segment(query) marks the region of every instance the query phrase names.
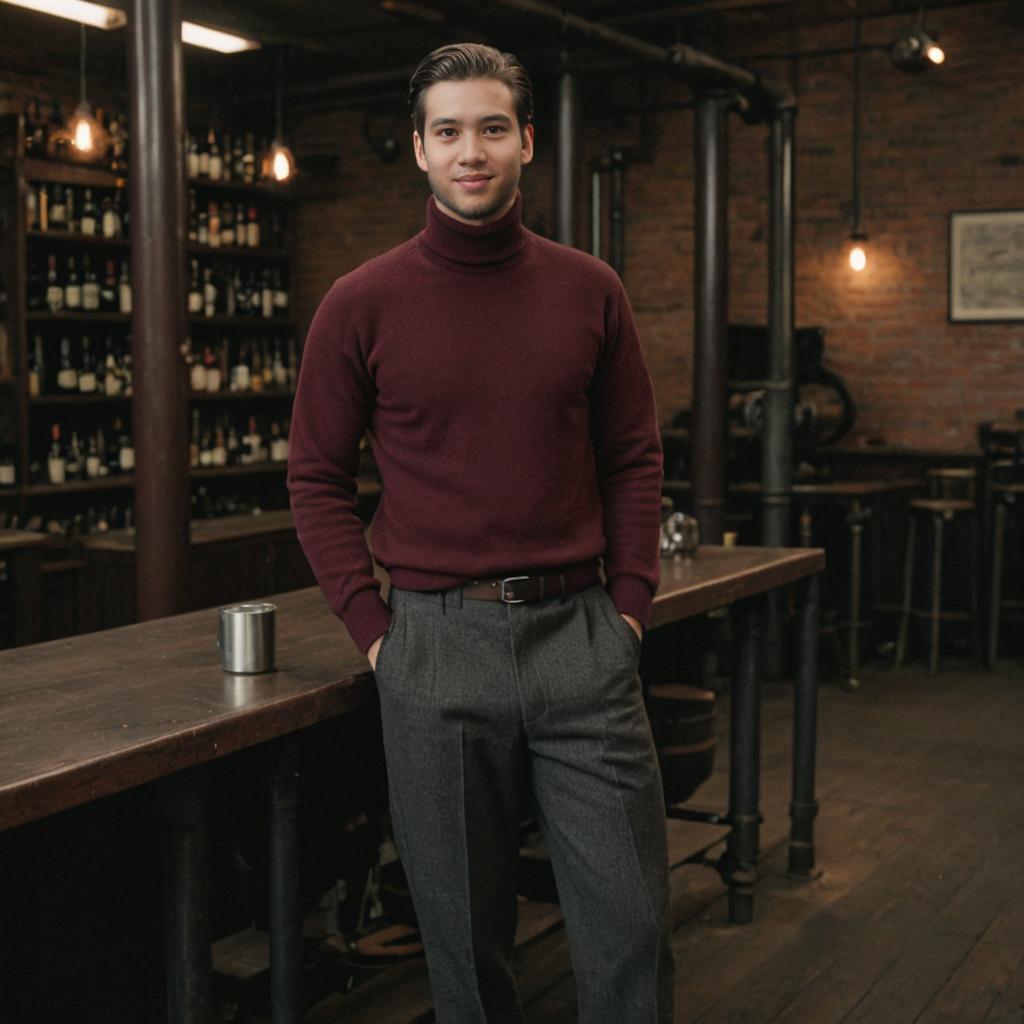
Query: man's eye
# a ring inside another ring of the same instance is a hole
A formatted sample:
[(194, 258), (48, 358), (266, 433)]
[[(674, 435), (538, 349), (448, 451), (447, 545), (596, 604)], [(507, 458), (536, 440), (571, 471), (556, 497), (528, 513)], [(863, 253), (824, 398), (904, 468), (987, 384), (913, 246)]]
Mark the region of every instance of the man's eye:
[(455, 128), (444, 128), (438, 131), (438, 136), (448, 138), (455, 136)]
[(505, 130), (503, 126), (497, 125), (493, 125), (486, 128), (485, 127), (485, 131), (491, 134), (498, 135), (503, 134)]

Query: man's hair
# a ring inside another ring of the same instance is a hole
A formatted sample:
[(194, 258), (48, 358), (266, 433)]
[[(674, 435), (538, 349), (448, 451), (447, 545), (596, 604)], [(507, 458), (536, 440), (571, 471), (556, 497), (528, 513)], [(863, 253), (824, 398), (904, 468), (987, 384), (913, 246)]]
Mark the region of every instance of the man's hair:
[(447, 44), (435, 50), (422, 60), (410, 79), (409, 100), (415, 130), (423, 138), (425, 125), (425, 93), (430, 86), (440, 81), (460, 81), (483, 78), (499, 80), (507, 85), (512, 94), (520, 132), (533, 120), (533, 87), (527, 72), (513, 54), (501, 52), (490, 46), (474, 43)]

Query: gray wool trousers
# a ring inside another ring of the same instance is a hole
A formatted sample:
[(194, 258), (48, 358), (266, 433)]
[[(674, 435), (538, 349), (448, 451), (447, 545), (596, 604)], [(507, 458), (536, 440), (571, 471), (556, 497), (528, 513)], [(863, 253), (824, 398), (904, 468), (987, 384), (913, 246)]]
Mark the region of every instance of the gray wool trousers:
[(585, 1024), (671, 1024), (674, 970), (664, 806), (660, 775), (638, 674), (640, 642), (600, 583), (572, 595), (519, 604), (463, 598), (460, 589), (427, 593), (391, 588), (392, 622), (380, 646), (376, 668), (394, 833), (423, 939), (438, 1023), (519, 1022), (524, 1020), (511, 965), (518, 909), (514, 883), (520, 823), (529, 815), (539, 822), (550, 850), (577, 987), (579, 1020)]

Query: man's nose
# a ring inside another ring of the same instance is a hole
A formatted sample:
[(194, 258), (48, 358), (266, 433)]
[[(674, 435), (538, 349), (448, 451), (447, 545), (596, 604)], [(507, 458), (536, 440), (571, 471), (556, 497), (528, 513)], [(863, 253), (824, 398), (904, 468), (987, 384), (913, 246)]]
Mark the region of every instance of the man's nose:
[(484, 150), (478, 137), (473, 133), (467, 133), (463, 136), (460, 154), (460, 162), (467, 164), (472, 164), (479, 163), (485, 156)]

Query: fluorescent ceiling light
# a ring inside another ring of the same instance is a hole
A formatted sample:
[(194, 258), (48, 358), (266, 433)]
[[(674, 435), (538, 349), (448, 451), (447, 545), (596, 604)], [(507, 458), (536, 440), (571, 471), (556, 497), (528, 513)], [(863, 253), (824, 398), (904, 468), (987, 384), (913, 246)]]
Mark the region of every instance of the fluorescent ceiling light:
[(123, 27), (127, 22), (127, 17), (124, 11), (81, 0), (3, 0), (15, 6), (64, 18), (101, 29), (111, 29)]
[(204, 26), (192, 22), (182, 21), (182, 39), (184, 43), (211, 49), (224, 53), (233, 53), (260, 48), (260, 43), (256, 40)]

